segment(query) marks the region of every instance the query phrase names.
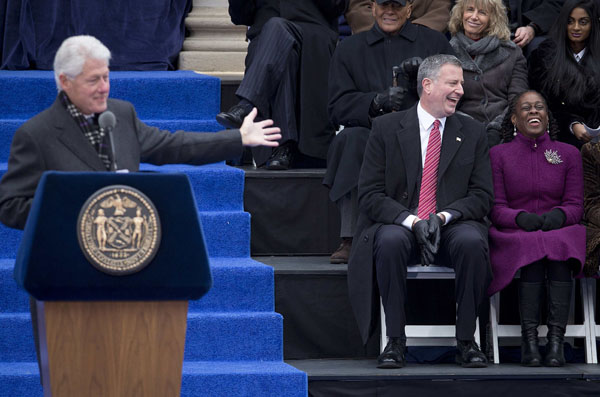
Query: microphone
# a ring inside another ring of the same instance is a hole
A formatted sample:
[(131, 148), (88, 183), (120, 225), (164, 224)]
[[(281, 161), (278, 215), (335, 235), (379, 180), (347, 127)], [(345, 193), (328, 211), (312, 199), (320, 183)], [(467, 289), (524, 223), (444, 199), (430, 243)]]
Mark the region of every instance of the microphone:
[(107, 110), (99, 116), (98, 122), (100, 127), (107, 131), (109, 136), (112, 158), (112, 162), (113, 170), (117, 171), (116, 153), (115, 150), (113, 137), (112, 132), (116, 124), (116, 117), (111, 111)]

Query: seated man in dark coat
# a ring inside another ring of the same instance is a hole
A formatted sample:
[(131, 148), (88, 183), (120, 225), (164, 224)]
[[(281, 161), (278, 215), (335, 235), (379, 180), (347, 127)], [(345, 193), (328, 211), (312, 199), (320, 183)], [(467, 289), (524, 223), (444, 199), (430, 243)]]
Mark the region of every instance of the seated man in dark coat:
[[(338, 204), (342, 218), (341, 236), (342, 244), (331, 257), (331, 263), (347, 263), (357, 216), (356, 193), (359, 172), (372, 120), (383, 114), (408, 108), (417, 103), (416, 73), (420, 59), (438, 53), (455, 54), (446, 38), (441, 33), (408, 21), (412, 11), (412, 0), (373, 0), (372, 9), (376, 23), (371, 30), (354, 35), (341, 42), (334, 54), (329, 73), (329, 116), (333, 125), (346, 127), (333, 140), (327, 156), (327, 171), (323, 183), (330, 188), (330, 199)], [(400, 66), (401, 74), (396, 78), (397, 86), (393, 87), (393, 66)]]
[[(267, 128), (272, 124), (271, 120), (255, 123), (256, 110), (252, 111), (239, 130), (224, 131), (214, 134), (195, 133), (180, 131), (173, 133), (148, 126), (138, 119), (132, 104), (121, 100), (109, 99), (109, 68), (110, 52), (100, 41), (90, 36), (75, 36), (65, 40), (57, 51), (54, 62), (54, 73), (59, 93), (53, 105), (22, 125), (16, 132), (12, 142), (7, 171), (0, 181), (0, 221), (10, 227), (23, 230), (37, 185), (44, 171), (52, 170), (65, 171), (111, 171), (116, 163), (121, 170), (138, 171), (140, 161), (156, 164), (179, 163), (202, 164), (226, 160), (241, 155), (243, 145), (251, 146), (260, 145), (276, 146), (280, 136), (278, 128)], [(108, 133), (99, 124), (99, 115), (109, 109), (117, 119), (113, 134), (115, 153), (107, 149), (111, 147)]]
[(346, 8), (347, 0), (229, 0), (229, 13), (234, 24), (250, 26), (246, 36), (249, 41), (245, 75), (236, 93), (240, 102), (227, 111), (217, 115), (217, 122), (229, 128), (238, 128), (244, 118), (254, 106), (258, 108), (260, 117), (272, 118), (282, 131), (281, 145), (272, 151), (267, 148), (256, 148), (252, 150), (255, 163), (258, 167), (266, 162), (266, 168), (274, 170), (289, 169), (293, 164), (293, 157), (296, 151), (314, 158), (325, 159), (328, 147), (334, 135), (334, 130), (328, 121), (326, 107), (329, 63), (337, 42), (338, 30), (338, 18)]
[(456, 336), (458, 349), (457, 362), (465, 367), (486, 367), (487, 361), (474, 340), (478, 308), (485, 297), (485, 292), (491, 278), (485, 217), (491, 207), (493, 196), (491, 171), (485, 127), (471, 118), (453, 113), (462, 95), (463, 74), (460, 61), (452, 55), (435, 55), (424, 60), (418, 71), (420, 102), (408, 110), (392, 113), (375, 119), (367, 145), (359, 181), (359, 200), (360, 214), (357, 226), (356, 242), (352, 248), (348, 269), (349, 295), (362, 338), (365, 344), (376, 325), (378, 302), (376, 291), (380, 293), (385, 312), (388, 343), (378, 360), (379, 368), (398, 368), (405, 365), (405, 310), (407, 265), (420, 263), (426, 265), (434, 263), (454, 268), (456, 274), (455, 293), (457, 304)]

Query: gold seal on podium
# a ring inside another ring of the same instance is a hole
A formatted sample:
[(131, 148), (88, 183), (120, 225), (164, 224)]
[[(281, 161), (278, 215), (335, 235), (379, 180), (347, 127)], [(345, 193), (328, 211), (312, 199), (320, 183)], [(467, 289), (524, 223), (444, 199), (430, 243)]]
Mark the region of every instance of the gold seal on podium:
[(160, 222), (156, 208), (146, 195), (134, 188), (123, 185), (111, 185), (96, 191), (85, 203), (80, 212), (77, 224), (77, 229), (79, 244), (84, 254), (91, 264), (101, 271), (114, 275), (125, 275), (137, 272), (144, 268), (154, 257), (160, 244), (161, 232)]

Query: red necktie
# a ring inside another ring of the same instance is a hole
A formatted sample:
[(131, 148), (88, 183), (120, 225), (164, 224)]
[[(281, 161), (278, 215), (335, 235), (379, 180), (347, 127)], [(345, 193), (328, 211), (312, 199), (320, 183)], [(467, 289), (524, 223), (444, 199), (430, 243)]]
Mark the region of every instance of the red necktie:
[(438, 172), (441, 144), (440, 129), (439, 131), (440, 121), (435, 119), (429, 138), (422, 178), (419, 199), (417, 216), (422, 219), (427, 219), (430, 213), (436, 213), (436, 193)]

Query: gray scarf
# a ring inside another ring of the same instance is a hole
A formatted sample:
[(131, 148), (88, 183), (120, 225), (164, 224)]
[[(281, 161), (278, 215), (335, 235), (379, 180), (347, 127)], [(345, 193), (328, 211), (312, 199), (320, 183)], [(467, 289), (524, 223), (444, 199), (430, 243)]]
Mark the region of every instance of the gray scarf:
[(485, 55), (490, 53), (496, 50), (500, 45), (500, 40), (497, 36), (493, 36), (489, 35), (484, 37), (477, 41), (475, 41), (469, 38), (461, 32), (457, 32), (455, 37), (458, 42), (466, 51), (473, 59), (475, 63), (479, 65), (481, 60)]

